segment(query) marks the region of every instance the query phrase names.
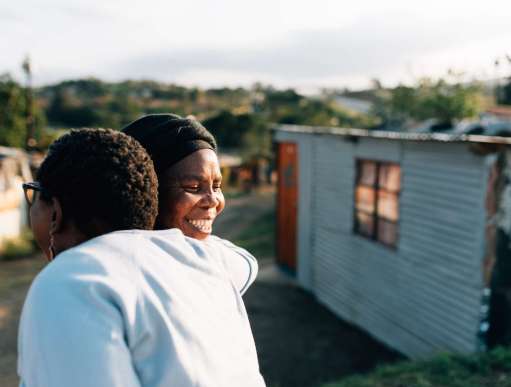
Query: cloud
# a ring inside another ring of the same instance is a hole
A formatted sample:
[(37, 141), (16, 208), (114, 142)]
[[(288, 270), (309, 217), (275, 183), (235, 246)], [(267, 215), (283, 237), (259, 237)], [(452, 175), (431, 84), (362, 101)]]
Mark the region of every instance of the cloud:
[(233, 49), (211, 49), (207, 47), (199, 47), (150, 53), (126, 60), (116, 65), (118, 71), (128, 77), (132, 74), (139, 74), (144, 77), (179, 81), (181, 76), (194, 71), (252, 73), (288, 81), (303, 79), (340, 77), (382, 74), (399, 66), (404, 67), (418, 57), (423, 57), (429, 53), (440, 52), (464, 45), (469, 41), (489, 39), (508, 30), (507, 25), (496, 23), (482, 28), (472, 22), (454, 19), (441, 21), (424, 20), (415, 15), (372, 15), (356, 22), (345, 28), (333, 29), (296, 31), (272, 43), (255, 47), (240, 47)]
[[(275, 10), (275, 1), (263, 1), (248, 9), (233, 0), (222, 1), (205, 9), (205, 3), (189, 0), (185, 8), (165, 7), (165, 0), (149, 0), (128, 5), (122, 0), (99, 2), (91, 0), (77, 0), (71, 4), (62, 0), (49, 0), (43, 5), (36, 0), (28, 0), (22, 4), (9, 2), (0, 6), (0, 32), (13, 38), (0, 42), (0, 48), (9, 53), (0, 58), (0, 72), (7, 71), (19, 74), (19, 63), (28, 52), (33, 59), (35, 83), (42, 84), (72, 77), (94, 76), (110, 80), (143, 78), (197, 85), (247, 85), (258, 80), (279, 85), (349, 85), (352, 81), (359, 85), (372, 77), (399, 80), (406, 76), (405, 72), (439, 75), (451, 65), (459, 69), (492, 69), (492, 61), (499, 50), (507, 50), (511, 36), (507, 18), (508, 13), (495, 6), (487, 16), (480, 17), (478, 8), (462, 9), (443, 0), (433, 0), (420, 8), (410, 3), (391, 10), (386, 2), (375, 9), (375, 3), (368, 0), (357, 0), (358, 11), (334, 1), (319, 0), (314, 12), (309, 11), (308, 6), (298, 7), (290, 0), (282, 0), (280, 10)], [(173, 14), (188, 16), (168, 19)], [(238, 4), (233, 14), (231, 4)], [(333, 17), (342, 13), (345, 17)]]
[(7, 4), (4, 4), (0, 6), (0, 20), (4, 26), (7, 23), (13, 23), (20, 22), (22, 19), (21, 15), (14, 9), (12, 8)]

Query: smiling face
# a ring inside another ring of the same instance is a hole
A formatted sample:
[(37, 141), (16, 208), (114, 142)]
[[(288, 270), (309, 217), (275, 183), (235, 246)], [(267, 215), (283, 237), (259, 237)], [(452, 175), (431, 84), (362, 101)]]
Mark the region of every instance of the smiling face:
[(196, 239), (203, 240), (211, 234), (213, 223), (216, 217), (223, 209), (225, 205), (225, 200), (221, 190), (221, 174), (217, 156), (215, 152), (209, 149), (202, 149), (191, 154), (172, 166), (159, 177), (160, 189), (160, 208), (157, 223), (159, 228), (179, 228), (185, 235)]

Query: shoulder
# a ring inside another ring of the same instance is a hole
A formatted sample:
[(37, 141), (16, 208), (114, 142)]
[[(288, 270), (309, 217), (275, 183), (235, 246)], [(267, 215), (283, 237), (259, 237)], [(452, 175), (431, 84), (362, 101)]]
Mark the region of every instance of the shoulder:
[[(33, 282), (27, 297), (27, 302), (35, 299), (44, 298), (47, 304), (54, 298), (54, 303), (71, 299), (70, 295), (78, 295), (84, 291), (94, 292), (98, 287), (109, 292), (119, 292), (127, 295), (136, 292), (137, 268), (132, 264), (138, 244), (133, 236), (119, 235), (113, 233), (98, 237), (67, 250), (60, 254), (40, 272)], [(55, 295), (64, 295), (68, 297), (60, 296), (55, 299)]]
[[(39, 273), (33, 282), (24, 303), (20, 326), (21, 348), (30, 348), (31, 343), (43, 346), (48, 339), (58, 341), (60, 336), (66, 333), (70, 335), (78, 329), (84, 332), (91, 329), (90, 325), (102, 318), (109, 320), (111, 324), (123, 325), (122, 317), (134, 311), (140, 299), (140, 279), (137, 269), (130, 262), (131, 258), (126, 251), (115, 251), (114, 246), (118, 242), (99, 237), (61, 253)], [(96, 316), (92, 320), (86, 316)]]
[(205, 244), (217, 249), (220, 258), (229, 275), (235, 286), (241, 294), (244, 294), (247, 289), (256, 279), (258, 271), (258, 263), (256, 258), (249, 252), (245, 249), (238, 246), (227, 240), (212, 235), (206, 239)]
[[(137, 271), (130, 263), (129, 246), (118, 249), (118, 242), (127, 242), (121, 239), (108, 236), (95, 238), (58, 255), (34, 280), (24, 304), (19, 328), (18, 353), (18, 369), (21, 378), (27, 381), (27, 385), (71, 385), (70, 381), (82, 372), (80, 385), (93, 385), (83, 381), (109, 377), (111, 370), (104, 365), (114, 358), (117, 366), (125, 358), (127, 337), (134, 337), (133, 322), (136, 316), (140, 289)], [(86, 371), (93, 363), (96, 373), (91, 374)], [(63, 361), (66, 365), (65, 369), (60, 368)]]
[(250, 266), (257, 270), (257, 259), (249, 252), (245, 249), (225, 239), (223, 239), (213, 235), (204, 240), (207, 245), (214, 247), (220, 250), (223, 254), (224, 258), (232, 258), (236, 257), (243, 260)]

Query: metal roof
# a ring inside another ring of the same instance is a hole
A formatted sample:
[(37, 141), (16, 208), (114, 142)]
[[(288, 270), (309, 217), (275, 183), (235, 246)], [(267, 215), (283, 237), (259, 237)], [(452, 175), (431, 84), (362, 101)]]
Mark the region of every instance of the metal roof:
[(221, 153), (218, 154), (218, 159), (221, 167), (236, 167), (241, 165), (242, 163), (242, 159), (240, 156), (232, 154), (224, 153), (219, 152)]
[(415, 141), (452, 142), (480, 143), (493, 144), (511, 145), (511, 138), (491, 136), (444, 133), (427, 133), (405, 132), (398, 132), (375, 130), (360, 129), (348, 128), (330, 127), (302, 126), (301, 125), (275, 124), (272, 129), (277, 131), (310, 134), (321, 135), (332, 135), (350, 137), (363, 137), (392, 140)]

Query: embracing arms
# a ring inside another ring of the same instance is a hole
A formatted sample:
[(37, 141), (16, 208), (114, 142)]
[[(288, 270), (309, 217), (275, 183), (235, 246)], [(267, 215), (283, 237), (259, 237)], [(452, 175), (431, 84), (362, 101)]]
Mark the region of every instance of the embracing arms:
[(255, 257), (246, 250), (233, 244), (233, 243), (215, 236), (210, 236), (205, 243), (213, 244), (220, 249), (224, 265), (232, 280), (234, 285), (242, 296), (250, 286), (256, 279), (258, 271), (258, 263)]

